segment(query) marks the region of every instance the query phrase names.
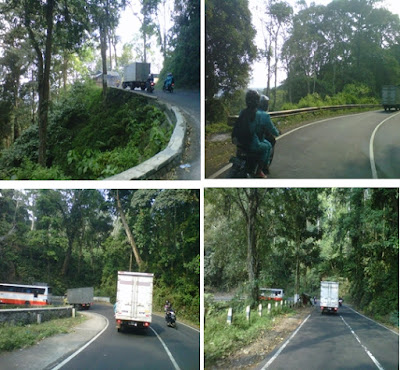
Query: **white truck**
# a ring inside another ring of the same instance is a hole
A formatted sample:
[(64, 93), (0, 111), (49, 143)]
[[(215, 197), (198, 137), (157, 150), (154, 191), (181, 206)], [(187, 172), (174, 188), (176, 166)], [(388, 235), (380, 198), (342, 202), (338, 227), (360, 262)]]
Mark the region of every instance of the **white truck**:
[(140, 88), (145, 91), (146, 87), (146, 82), (149, 76), (150, 72), (150, 63), (146, 63), (134, 62), (124, 67), (124, 80), (122, 84), (123, 89), (130, 87), (131, 90), (134, 90), (136, 88)]
[(332, 312), (337, 313), (339, 304), (339, 283), (337, 282), (325, 281), (321, 281), (320, 294), (320, 301), (321, 315), (325, 312)]
[(81, 288), (77, 288), (69, 289), (67, 290), (66, 299), (68, 304), (72, 305), (76, 308), (80, 309), (84, 309), (88, 310), (90, 307), (93, 301), (94, 291), (93, 287), (83, 287)]
[(128, 327), (137, 328), (147, 328), (151, 325), (152, 317), (153, 281), (153, 273), (147, 273), (118, 271), (118, 277), (116, 301), (114, 307), (117, 331), (119, 332)]

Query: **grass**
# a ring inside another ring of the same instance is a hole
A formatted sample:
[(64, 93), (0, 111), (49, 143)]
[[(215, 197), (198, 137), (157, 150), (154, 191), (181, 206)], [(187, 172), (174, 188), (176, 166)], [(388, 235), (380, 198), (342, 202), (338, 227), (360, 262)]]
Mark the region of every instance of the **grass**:
[(220, 312), (206, 317), (206, 323), (204, 331), (204, 351), (205, 367), (210, 366), (219, 359), (227, 356), (231, 353), (253, 342), (261, 335), (268, 335), (268, 330), (272, 328), (273, 324), (273, 316), (292, 314), (296, 311), (289, 308), (285, 307), (280, 310), (272, 310), (270, 315), (267, 315), (265, 308), (262, 318), (254, 311), (251, 312), (250, 321), (247, 321), (245, 311), (239, 312), (233, 315), (233, 322), (231, 326), (226, 323), (227, 317), (227, 311)]
[(73, 327), (81, 323), (86, 320), (86, 316), (78, 314), (76, 318), (65, 318), (48, 321), (41, 324), (31, 324), (23, 326), (21, 325), (11, 325), (7, 323), (0, 325), (0, 353), (6, 351), (11, 351), (33, 345), (46, 338), (57, 334), (68, 333), (71, 329)]

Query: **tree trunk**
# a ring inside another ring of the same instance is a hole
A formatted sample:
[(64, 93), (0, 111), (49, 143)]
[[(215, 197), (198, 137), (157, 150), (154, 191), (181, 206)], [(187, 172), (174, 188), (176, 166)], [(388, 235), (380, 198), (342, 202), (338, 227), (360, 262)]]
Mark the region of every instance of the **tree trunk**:
[(100, 24), (100, 28), (99, 26), (100, 32), (101, 51), (102, 65), (102, 78), (103, 98), (103, 102), (105, 102), (107, 94), (107, 30), (105, 25), (104, 24)]
[(140, 271), (143, 267), (143, 262), (141, 258), (135, 242), (134, 237), (130, 229), (123, 210), (122, 207), (119, 197), (119, 194), (117, 190), (116, 201), (117, 199), (117, 208), (122, 222), (127, 236), (132, 248), (133, 253)]

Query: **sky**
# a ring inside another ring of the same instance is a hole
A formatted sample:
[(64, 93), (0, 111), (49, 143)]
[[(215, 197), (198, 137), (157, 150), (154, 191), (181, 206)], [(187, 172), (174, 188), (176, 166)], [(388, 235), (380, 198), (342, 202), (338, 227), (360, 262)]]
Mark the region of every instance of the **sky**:
[[(141, 24), (135, 13), (139, 13), (140, 17), (140, 5), (138, 0), (132, 1), (133, 5), (129, 6), (122, 12), (117, 30), (117, 35), (122, 39), (117, 48), (118, 55), (121, 55), (122, 49), (122, 45), (126, 43), (132, 42), (136, 34), (139, 38)], [(159, 46), (157, 46), (155, 36), (151, 40), (153, 46), (148, 56), (148, 60), (151, 64), (151, 73), (158, 73), (161, 71), (163, 63), (163, 58)], [(173, 0), (166, 0), (166, 14), (160, 14), (159, 18), (162, 28), (165, 20), (167, 30), (171, 28), (173, 24), (171, 17), (173, 14)], [(140, 61), (139, 59), (134, 61)]]
[[(267, 72), (265, 65), (265, 62), (258, 62), (253, 64), (252, 69), (251, 82), (250, 80), (249, 87), (256, 88), (265, 88), (267, 84), (267, 80), (266, 76)], [(376, 6), (383, 7), (387, 8), (391, 12), (400, 16), (400, 0), (384, 0)], [(256, 16), (254, 16), (256, 12), (253, 12), (253, 23), (257, 31), (256, 42), (258, 47), (262, 48), (264, 43), (261, 31), (259, 31), (260, 25), (258, 21)], [(331, 0), (306, 0), (308, 7), (313, 2), (318, 5), (327, 5), (333, 1)], [(286, 77), (285, 71), (278, 70), (278, 83), (281, 83)], [(255, 9), (258, 4), (260, 4), (260, 0), (249, 0), (250, 9)], [(294, 8), (296, 13), (296, 5), (297, 0), (284, 0), (288, 3)], [(274, 85), (274, 79), (272, 83)]]

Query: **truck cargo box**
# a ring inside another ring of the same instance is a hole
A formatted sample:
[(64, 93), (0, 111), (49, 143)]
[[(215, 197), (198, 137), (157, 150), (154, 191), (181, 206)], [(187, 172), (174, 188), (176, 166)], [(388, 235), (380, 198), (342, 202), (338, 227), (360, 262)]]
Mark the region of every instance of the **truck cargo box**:
[(337, 312), (339, 304), (339, 282), (321, 281), (320, 296), (320, 301), (321, 313), (328, 312)]
[(385, 110), (389, 110), (393, 107), (396, 111), (400, 109), (400, 86), (388, 85), (382, 87), (382, 104)]
[(152, 320), (153, 279), (153, 274), (149, 273), (129, 272), (119, 271), (118, 273), (117, 294), (115, 308), (115, 316), (118, 332), (125, 327), (130, 327), (147, 328), (150, 324)]
[(130, 87), (132, 90), (137, 87), (144, 90), (146, 86), (146, 82), (150, 73), (150, 63), (144, 63), (134, 62), (124, 67), (124, 77), (123, 88)]
[(67, 292), (67, 300), (68, 304), (72, 305), (75, 307), (85, 309), (89, 309), (93, 301), (94, 290), (93, 287), (81, 287), (83, 288), (78, 288), (68, 289)]

